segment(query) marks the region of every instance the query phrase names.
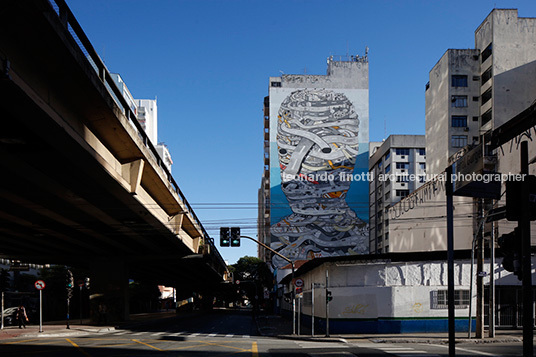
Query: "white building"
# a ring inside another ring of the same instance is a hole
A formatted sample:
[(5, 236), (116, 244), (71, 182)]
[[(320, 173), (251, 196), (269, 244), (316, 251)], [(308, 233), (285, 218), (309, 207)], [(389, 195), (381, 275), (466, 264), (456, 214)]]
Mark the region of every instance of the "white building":
[[(157, 100), (145, 99), (134, 99), (126, 84), (120, 75), (115, 73), (111, 73), (112, 78), (130, 107), (132, 111), (136, 116), (140, 125), (155, 148), (165, 166), (171, 173), (171, 167), (173, 163), (168, 147), (163, 143), (158, 143), (158, 117)], [(112, 91), (109, 92), (115, 97)]]
[(369, 172), (372, 179), (369, 183), (369, 202), (370, 216), (369, 221), (370, 233), (369, 237), (370, 241), (369, 248), (370, 253), (386, 253), (390, 251), (389, 234), (389, 225), (388, 208), (420, 187), (425, 182), (426, 174), (426, 144), (424, 135), (391, 135), (379, 146), (375, 147), (369, 160)]
[[(326, 290), (331, 292), (332, 300), (329, 304), (330, 333), (375, 333), (448, 332), (447, 265), (444, 252), (429, 252), (417, 255), (413, 253), (395, 253), (354, 256), (331, 257), (309, 261), (296, 271), (296, 277), (303, 279), (303, 298), (298, 300), (303, 314), (301, 323), (310, 326), (314, 301), (314, 311), (316, 332), (325, 331), (326, 319)], [(455, 257), (455, 323), (456, 331), (468, 331), (469, 321), (469, 306), (472, 300), (472, 330), (475, 326), (475, 288), (470, 299), (470, 256), (468, 251), (459, 251)], [(521, 312), (520, 303), (520, 295), (512, 294), (512, 289), (519, 289), (521, 284), (516, 277), (502, 268), (499, 264), (495, 264), (493, 271), (496, 286), (497, 320), (497, 327), (516, 327), (517, 315)], [(286, 292), (290, 291), (290, 274), (282, 281), (286, 284)], [(290, 303), (283, 301), (283, 309), (290, 313), (292, 308)], [(489, 283), (489, 261), (484, 264), (488, 276), (483, 282)]]

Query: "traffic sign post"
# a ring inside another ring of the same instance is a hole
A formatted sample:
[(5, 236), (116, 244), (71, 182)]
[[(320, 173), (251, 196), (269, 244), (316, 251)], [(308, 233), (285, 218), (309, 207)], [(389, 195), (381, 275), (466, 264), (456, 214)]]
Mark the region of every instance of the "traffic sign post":
[(42, 280), (37, 280), (34, 285), (37, 290), (39, 290), (39, 332), (41, 333), (43, 332), (42, 323), (42, 292), (46, 285), (44, 281)]

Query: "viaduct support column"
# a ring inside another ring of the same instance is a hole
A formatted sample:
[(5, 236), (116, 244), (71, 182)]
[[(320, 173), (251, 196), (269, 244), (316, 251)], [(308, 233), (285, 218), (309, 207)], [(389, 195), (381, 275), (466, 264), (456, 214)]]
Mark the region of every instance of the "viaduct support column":
[(107, 260), (101, 259), (96, 259), (91, 266), (91, 278), (90, 313), (92, 322), (99, 324), (107, 324), (116, 322), (127, 321), (129, 317), (128, 274), (127, 264), (123, 261), (111, 258)]

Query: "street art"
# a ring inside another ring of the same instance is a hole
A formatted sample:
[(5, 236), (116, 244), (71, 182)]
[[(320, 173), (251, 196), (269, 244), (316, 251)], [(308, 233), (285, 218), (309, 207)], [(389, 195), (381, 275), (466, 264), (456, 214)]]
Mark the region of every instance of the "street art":
[[(293, 92), (283, 100), (278, 111), (277, 124), (277, 146), (281, 177), (281, 189), (285, 195), (292, 213), (271, 226), (271, 234), (278, 239), (271, 246), (288, 258), (294, 260), (302, 260), (336, 255), (359, 254), (366, 253), (368, 246), (368, 225), (366, 221), (359, 218), (346, 202), (346, 197), (352, 181), (343, 179), (353, 173), (359, 149), (359, 118), (352, 104), (344, 94), (324, 89), (301, 89)], [(282, 259), (274, 255), (273, 264), (279, 267), (288, 264)]]

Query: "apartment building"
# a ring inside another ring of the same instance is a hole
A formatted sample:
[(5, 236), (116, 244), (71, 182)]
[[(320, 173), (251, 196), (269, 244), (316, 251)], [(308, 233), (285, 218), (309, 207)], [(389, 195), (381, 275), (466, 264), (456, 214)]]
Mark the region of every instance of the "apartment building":
[(369, 229), (369, 253), (389, 253), (389, 227), (388, 208), (414, 191), (424, 183), (426, 178), (426, 144), (424, 135), (391, 135), (378, 147), (376, 147), (369, 160), (369, 175), (372, 179), (369, 183)]

